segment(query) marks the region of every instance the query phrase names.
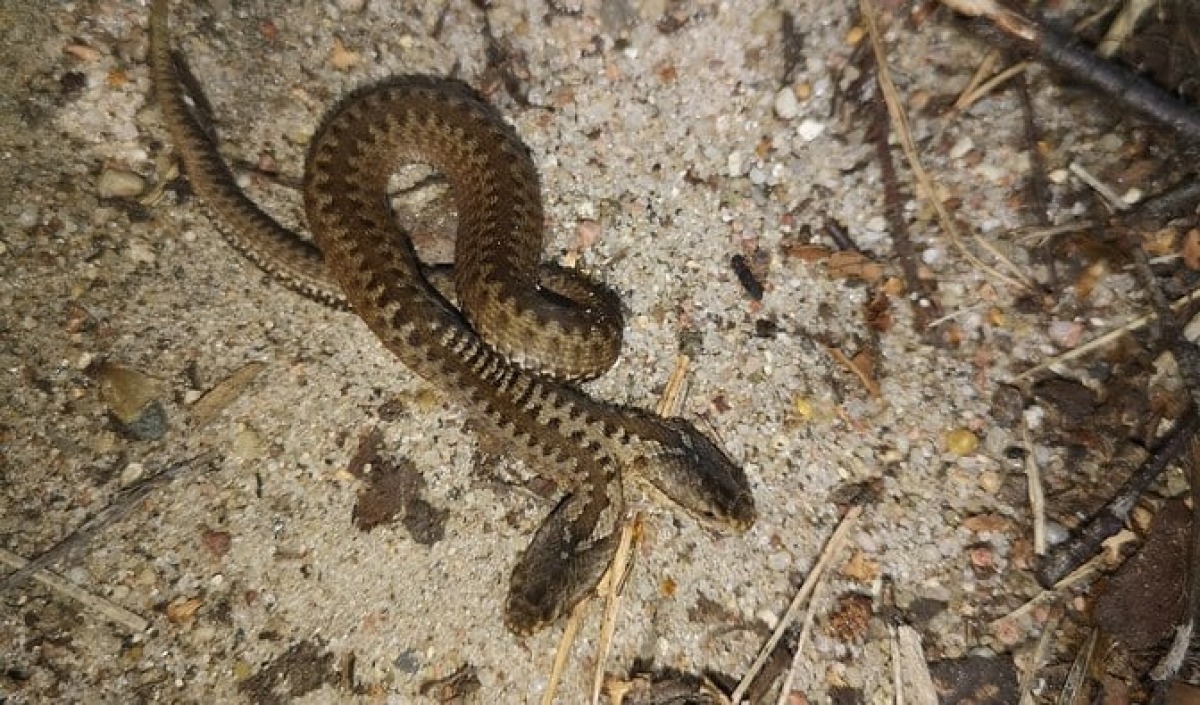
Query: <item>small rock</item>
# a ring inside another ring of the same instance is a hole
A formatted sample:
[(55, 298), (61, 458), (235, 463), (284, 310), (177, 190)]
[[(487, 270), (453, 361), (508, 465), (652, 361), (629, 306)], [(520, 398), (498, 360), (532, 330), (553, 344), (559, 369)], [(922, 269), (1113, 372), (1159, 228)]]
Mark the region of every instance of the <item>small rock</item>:
[(811, 119), (806, 119), (800, 123), (797, 129), (797, 136), (802, 142), (806, 143), (811, 142), (823, 133), (826, 127), (825, 124)]
[(97, 183), (97, 191), (99, 196), (103, 198), (133, 198), (143, 193), (145, 188), (145, 180), (137, 174), (129, 171), (107, 169), (100, 176)]
[(156, 255), (152, 248), (148, 243), (135, 240), (130, 243), (126, 252), (131, 261), (137, 264), (142, 264), (152, 266), (156, 263)]
[(246, 427), (240, 430), (235, 435), (232, 447), (232, 454), (243, 462), (255, 460), (263, 457), (266, 453), (266, 444), (260, 434), (254, 429)]
[(157, 398), (159, 391), (159, 381), (136, 370), (104, 362), (96, 367), (92, 374), (99, 384), (100, 396), (124, 431), (141, 440), (156, 440), (164, 436), (167, 426), (165, 411)]
[(957, 142), (951, 149), (948, 156), (953, 159), (961, 159), (974, 148), (974, 144), (970, 137), (964, 137)]
[(783, 88), (776, 94), (773, 107), (777, 116), (785, 120), (790, 120), (796, 117), (799, 111), (799, 105), (795, 93), (790, 86)]
[(124, 488), (132, 485), (139, 480), (145, 475), (145, 467), (143, 463), (137, 462), (131, 462), (122, 470), (119, 480), (119, 485)]
[(740, 177), (746, 174), (747, 168), (746, 161), (741, 153), (737, 151), (732, 151), (727, 158), (727, 172), (730, 177)]
[(971, 455), (977, 450), (979, 444), (979, 440), (977, 435), (968, 429), (964, 428), (957, 428), (946, 433), (944, 439), (944, 443), (947, 450), (951, 453), (961, 457)]
[(330, 53), (330, 62), (336, 70), (346, 71), (360, 63), (361, 59), (361, 55), (357, 52), (352, 51), (345, 47), (340, 38), (335, 37), (333, 48)]

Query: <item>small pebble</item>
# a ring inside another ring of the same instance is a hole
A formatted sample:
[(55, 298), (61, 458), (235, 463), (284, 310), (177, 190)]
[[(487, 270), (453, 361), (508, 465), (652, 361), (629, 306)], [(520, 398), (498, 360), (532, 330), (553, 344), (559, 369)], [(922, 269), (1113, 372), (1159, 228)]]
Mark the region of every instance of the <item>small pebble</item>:
[(735, 151), (728, 154), (726, 167), (729, 177), (740, 177), (746, 174), (747, 166), (741, 152)]
[(1045, 527), (1045, 538), (1048, 546), (1055, 546), (1062, 543), (1068, 539), (1070, 535), (1069, 530), (1061, 524), (1052, 520), (1047, 520)]
[(99, 196), (103, 198), (133, 198), (144, 192), (145, 182), (143, 178), (133, 172), (109, 169), (104, 171), (100, 176), (97, 183), (97, 191)]
[(994, 494), (1000, 490), (1003, 484), (1003, 475), (994, 471), (988, 470), (980, 473), (978, 482), (981, 489), (990, 494)]
[(101, 397), (124, 432), (140, 440), (158, 440), (164, 436), (168, 427), (166, 412), (157, 398), (159, 391), (158, 381), (136, 370), (102, 362), (94, 373), (98, 382)]
[(346, 71), (360, 63), (361, 59), (361, 55), (357, 52), (352, 51), (345, 47), (340, 38), (334, 37), (334, 45), (330, 53), (330, 63), (336, 70)]
[(156, 380), (136, 370), (111, 363), (101, 363), (95, 373), (99, 383), (100, 395), (116, 418), (123, 424), (132, 423), (143, 410), (155, 399), (158, 392), (158, 384)]
[(1048, 337), (1062, 349), (1073, 349), (1079, 344), (1085, 331), (1083, 324), (1077, 321), (1057, 320), (1051, 322), (1047, 332)]
[(143, 463), (137, 462), (131, 462), (125, 466), (120, 475), (119, 480), (119, 485), (123, 488), (131, 486), (145, 475), (145, 467)]
[(1012, 646), (1018, 643), (1024, 636), (1024, 632), (1015, 620), (1011, 619), (1002, 619), (997, 622), (993, 623), (992, 628), (993, 634), (1000, 643), (1006, 646)]
[(262, 437), (256, 430), (247, 427), (238, 431), (234, 438), (232, 450), (233, 455), (243, 461), (250, 461), (264, 457), (266, 450), (266, 445)]
[(957, 142), (951, 149), (949, 153), (950, 158), (955, 159), (961, 159), (974, 148), (974, 144), (970, 137), (964, 137)]
[(776, 94), (773, 107), (777, 116), (785, 120), (790, 120), (796, 117), (799, 112), (799, 105), (795, 93), (790, 86), (783, 88)]
[(959, 428), (947, 432), (944, 438), (944, 443), (947, 450), (953, 454), (961, 457), (973, 454), (977, 449), (979, 444), (979, 440), (977, 435), (968, 429), (964, 428)]
[(130, 243), (126, 253), (130, 260), (137, 264), (154, 265), (156, 261), (157, 257), (154, 251), (148, 243), (138, 240), (132, 240)]
[(797, 137), (802, 141), (806, 143), (814, 140), (824, 132), (825, 128), (825, 124), (811, 119), (806, 119), (800, 123), (797, 129)]
[(756, 616), (768, 629), (774, 629), (778, 624), (779, 619), (777, 615), (767, 609), (757, 611)]

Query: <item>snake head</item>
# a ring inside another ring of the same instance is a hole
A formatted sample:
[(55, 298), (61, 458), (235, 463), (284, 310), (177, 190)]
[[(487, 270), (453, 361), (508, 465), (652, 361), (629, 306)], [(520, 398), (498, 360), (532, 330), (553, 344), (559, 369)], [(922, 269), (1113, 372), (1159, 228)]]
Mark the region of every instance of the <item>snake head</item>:
[(750, 528), (757, 518), (753, 495), (745, 472), (712, 441), (684, 419), (655, 417), (653, 423), (657, 428), (656, 451), (645, 455), (634, 467), (635, 472), (652, 486), (703, 524), (719, 531), (740, 533)]

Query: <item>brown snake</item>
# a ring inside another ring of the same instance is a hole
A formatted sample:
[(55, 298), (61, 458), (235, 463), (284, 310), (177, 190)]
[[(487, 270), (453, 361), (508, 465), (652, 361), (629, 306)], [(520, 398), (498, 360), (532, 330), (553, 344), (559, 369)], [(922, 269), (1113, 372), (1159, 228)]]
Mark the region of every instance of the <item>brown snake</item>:
[[(534, 470), (554, 481), (565, 495), (538, 530), (513, 570), (505, 610), (505, 623), (515, 633), (530, 633), (556, 619), (595, 588), (616, 549), (615, 530), (624, 514), (623, 481), (627, 470), (642, 478), (705, 524), (731, 532), (747, 529), (757, 517), (745, 472), (688, 422), (593, 399), (560, 378), (595, 376), (613, 362), (619, 349), (621, 323), (614, 296), (570, 270), (540, 265), (543, 216), (537, 172), (523, 142), (497, 112), (471, 89), (458, 81), (424, 76), (399, 77), (352, 92), (327, 117), (310, 144), (303, 187), (307, 219), (316, 247), (277, 223), (242, 193), (189, 104), (168, 36), (167, 0), (155, 0), (151, 12), (150, 64), (159, 105), (193, 187), (230, 231), (225, 235), (241, 253), (294, 290), (327, 304), (352, 308), (391, 352), (421, 377), (455, 396), (471, 417)], [(387, 182), (397, 165), (425, 163), (442, 172), (449, 182), (459, 217), (454, 278), (460, 311), (427, 282), (408, 235), (397, 228), (387, 197)], [(555, 376), (528, 368), (533, 365), (549, 366)]]

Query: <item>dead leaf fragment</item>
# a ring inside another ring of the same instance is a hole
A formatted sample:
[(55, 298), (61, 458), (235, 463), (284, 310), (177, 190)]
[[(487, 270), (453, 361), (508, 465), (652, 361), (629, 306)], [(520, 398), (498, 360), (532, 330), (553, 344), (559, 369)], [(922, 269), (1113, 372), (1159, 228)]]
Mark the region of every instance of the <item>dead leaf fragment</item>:
[(834, 279), (856, 279), (871, 283), (878, 283), (884, 278), (884, 267), (870, 259), (860, 252), (846, 250), (833, 253), (829, 258), (827, 266), (829, 276)]
[(340, 38), (335, 37), (333, 47), (330, 54), (330, 62), (335, 69), (344, 71), (354, 67), (361, 61), (361, 55), (346, 48)]
[(244, 392), (246, 388), (266, 367), (266, 363), (255, 361), (243, 366), (211, 388), (191, 406), (192, 418), (196, 428), (201, 428), (209, 423)]
[(843, 576), (864, 584), (870, 583), (876, 579), (881, 571), (878, 563), (869, 559), (864, 552), (858, 551), (850, 558), (840, 571)]
[(1181, 245), (1180, 252), (1185, 264), (1189, 269), (1194, 270), (1200, 269), (1200, 229), (1194, 229), (1190, 230), (1185, 234)]
[(202, 604), (202, 600), (197, 597), (192, 597), (188, 598), (179, 598), (167, 605), (165, 612), (168, 619), (171, 623), (178, 625), (186, 625), (191, 623)]

